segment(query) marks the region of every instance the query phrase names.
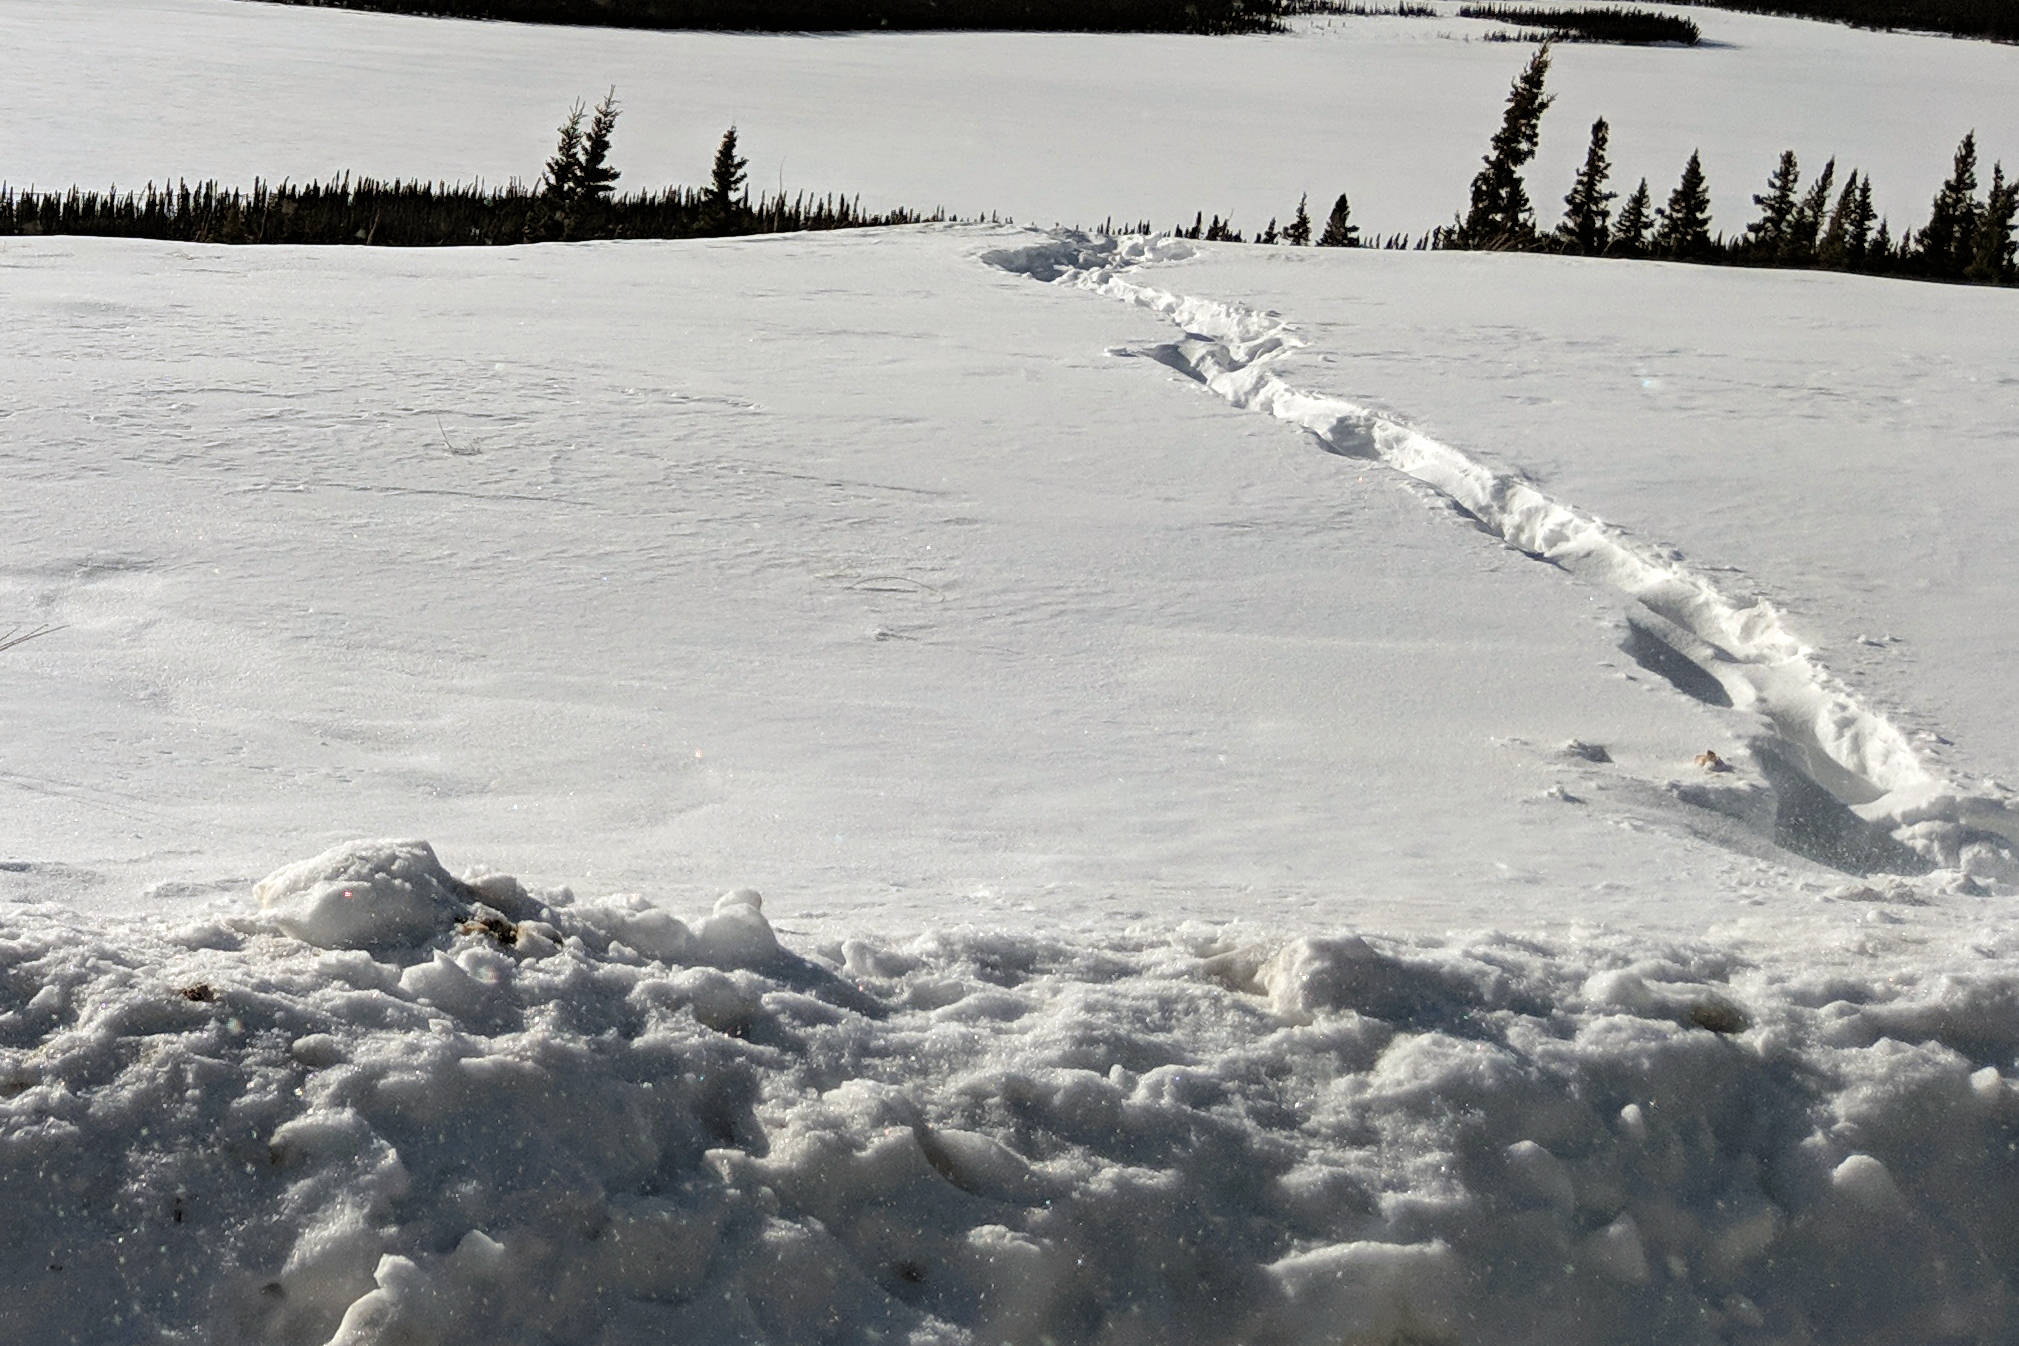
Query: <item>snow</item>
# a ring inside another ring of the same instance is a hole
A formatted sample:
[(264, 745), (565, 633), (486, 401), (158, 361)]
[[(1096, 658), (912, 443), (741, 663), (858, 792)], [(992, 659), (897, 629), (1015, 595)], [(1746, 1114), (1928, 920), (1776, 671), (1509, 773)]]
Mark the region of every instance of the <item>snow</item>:
[(10, 998), (0, 1023), (7, 1227), (0, 1249), (11, 1327), (98, 1340), (645, 1342), (705, 1335), (712, 1340), (1461, 1341), (1490, 1321), (1495, 1341), (1901, 1340), (1937, 1326), (1955, 1340), (1998, 1340), (2008, 1332), (2014, 1173), (2001, 1157), (2019, 1132), (2012, 930), (1986, 944), (1921, 947), (1910, 975), (1881, 958), (1852, 973), (1766, 966), (1703, 943), (1613, 933), (1576, 939), (1313, 936), (1246, 944), (1204, 925), (1094, 944), (965, 927), (895, 941), (867, 935), (791, 948), (712, 936), (724, 914), (768, 932), (755, 894), (730, 893), (688, 942), (658, 908), (526, 890), (497, 874), (451, 878), (414, 843), (363, 843), (273, 875), (266, 891), (305, 894), (334, 872), (467, 895), (425, 932), (396, 907), (348, 937), (376, 951), (321, 949), (254, 911), (179, 928), (138, 920), (108, 932), (58, 908), (10, 908), (0, 946)]
[[(1872, 1343), (2010, 1340), (2019, 1251), (2019, 925), (2013, 921), (2013, 609), (2011, 294), (1853, 278), (1528, 257), (1233, 248), (991, 226), (808, 237), (420, 252), (211, 248), (65, 237), (0, 241), (0, 629), (56, 627), (0, 654), (0, 1337), (111, 1343), (1145, 1342)], [(1041, 219), (1166, 209), (1155, 196), (1337, 155), (1348, 138), (1417, 155), (1389, 199), (1443, 216), (1475, 157), (1515, 51), (1372, 19), (1256, 42), (1026, 38), (760, 39), (521, 30), (226, 3), (8, 4), (7, 169), (67, 183), (154, 159), (237, 177), (304, 164), (498, 176), (543, 151), (549, 102), (624, 83), (639, 157), (687, 98), (712, 138), (742, 59), (786, 61), (794, 78), (741, 72), (743, 98), (825, 110), (772, 132), (843, 185), (933, 199), (873, 170), (905, 97), (835, 115), (834, 89), (963, 87), (962, 112), (912, 128), (910, 173), (1039, 194)], [(1831, 127), (1940, 174), (1960, 121), (2009, 111), (2011, 50), (1705, 13), (1748, 41), (1699, 53), (1566, 51), (1561, 87), (1649, 88), (1698, 58), (1785, 77), (1714, 117), (1722, 153), (1777, 143), (1809, 93), (1881, 58), (1943, 146), (1877, 121)], [(1241, 97), (1319, 61), (1414, 79), (1391, 136), (1346, 138)], [(964, 166), (960, 122), (1037, 108), (1076, 134), (996, 143)], [(1173, 154), (1128, 127), (1191, 125), (1144, 92), (1159, 81), (1227, 122)], [(676, 52), (711, 55), (705, 79), (644, 79)], [(192, 128), (228, 107), (246, 115), (230, 145)]]

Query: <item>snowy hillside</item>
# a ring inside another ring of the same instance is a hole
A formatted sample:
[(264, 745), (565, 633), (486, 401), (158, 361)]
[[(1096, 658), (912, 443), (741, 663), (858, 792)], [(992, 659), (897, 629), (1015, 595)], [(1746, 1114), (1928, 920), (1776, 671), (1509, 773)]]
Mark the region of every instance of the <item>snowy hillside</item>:
[[(52, 628), (0, 656), (0, 1338), (120, 1343), (663, 1342), (1869, 1343), (2010, 1341), (2019, 1279), (2019, 970), (2014, 477), (2019, 295), (1855, 278), (1513, 256), (1218, 247), (1005, 228), (935, 227), (815, 237), (435, 251), (219, 249), (65, 237), (0, 242), (0, 634)], [(231, 3), (0, 4), (0, 24), (33, 78), (8, 84), (7, 174), (88, 181), (160, 157), (176, 172), (505, 171), (543, 151), (550, 110), (530, 105), (522, 148), (478, 88), (633, 88), (634, 167), (654, 134), (718, 132), (733, 81), (656, 85), (627, 71), (704, 39), (448, 25)], [(1144, 202), (1334, 151), (1333, 129), (1193, 139), (1191, 160), (1115, 135), (1170, 45), (1145, 37), (1104, 74), (1057, 63), (1105, 48), (1048, 38), (1045, 77), (966, 39), (707, 40), (817, 63), (836, 89), (885, 89), (883, 60), (938, 75), (995, 116), (974, 56), (1083, 134), (964, 153), (958, 122), (929, 126), (943, 179), (1042, 192), (1070, 219)], [(2010, 111), (2007, 50), (1734, 17), (1758, 42), (1705, 53), (1573, 53), (1616, 91), (1658, 57), (1788, 63), (1896, 54), (1903, 100), (1928, 99), (1933, 152), (1896, 127), (1832, 126), (1938, 175), (1958, 127)], [(1477, 155), (1514, 50), (1344, 22), (1270, 44), (1183, 48), (1193, 73), (1369, 59), (1480, 73), (1450, 132), (1402, 117), (1388, 148), (1424, 136), (1393, 209), (1444, 211)], [(819, 182), (940, 200), (873, 171), (882, 105), (860, 97)], [(244, 101), (243, 167), (194, 161), (216, 98)], [(1783, 143), (1758, 111), (1720, 123), (1732, 152)], [(805, 79), (744, 77), (746, 96), (818, 104)], [(1200, 107), (1238, 123), (1252, 103), (1201, 84)], [(283, 86), (325, 112), (295, 121), (261, 100)], [(196, 51), (231, 79), (178, 81)]]

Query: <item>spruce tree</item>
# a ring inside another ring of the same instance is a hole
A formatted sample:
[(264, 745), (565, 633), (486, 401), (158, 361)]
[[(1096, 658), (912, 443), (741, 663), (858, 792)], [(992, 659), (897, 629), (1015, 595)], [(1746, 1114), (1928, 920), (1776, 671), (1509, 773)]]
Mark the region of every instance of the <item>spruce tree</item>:
[(559, 128), (559, 141), (555, 153), (546, 163), (540, 188), (545, 194), (561, 202), (571, 201), (578, 195), (583, 163), (583, 139), (581, 123), (585, 114), (584, 106), (578, 99)]
[(1807, 266), (1814, 263), (1818, 239), (1834, 182), (1835, 162), (1832, 157), (1805, 194), (1789, 221), (1777, 260), (1783, 266)]
[(580, 194), (589, 201), (598, 202), (610, 197), (619, 172), (608, 165), (612, 131), (619, 111), (613, 86), (595, 108), (588, 133), (582, 143), (578, 176)]
[(1519, 171), (1533, 158), (1539, 144), (1539, 121), (1553, 99), (1544, 94), (1544, 81), (1550, 64), (1550, 42), (1544, 41), (1512, 84), (1502, 126), (1490, 143), (1490, 151), (1471, 185), (1469, 209), (1451, 237), (1456, 246), (1473, 248), (1522, 246), (1534, 241), (1533, 212)]
[(736, 126), (732, 125), (721, 139), (713, 161), (710, 184), (703, 194), (703, 220), (712, 231), (726, 232), (741, 204), (739, 197), (747, 178), (747, 160), (738, 154)]
[(1693, 151), (1667, 204), (1659, 213), (1659, 221), (1652, 237), (1652, 247), (1657, 254), (1679, 260), (1703, 259), (1711, 251), (1709, 199), (1698, 151)]
[(1994, 284), (2013, 284), (2019, 277), (2015, 272), (2015, 241), (2013, 235), (2015, 218), (2019, 218), (2019, 182), (2007, 183), (2002, 172), (2002, 163), (1994, 164), (1994, 172), (1986, 203), (1977, 224), (1973, 257), (1964, 274), (1967, 279)]
[(1891, 236), (1889, 222), (1881, 218), (1866, 252), (1862, 269), (1869, 271), (1882, 271), (1890, 268), (1899, 260), (1896, 247)]
[(1308, 210), (1308, 193), (1301, 195), (1295, 216), (1283, 232), (1285, 242), (1294, 246), (1308, 246), (1311, 240), (1312, 223)]
[(1347, 194), (1341, 193), (1330, 210), (1323, 231), (1318, 240), (1318, 246), (1354, 248), (1360, 246), (1359, 229), (1350, 222), (1350, 206)]
[(1592, 124), (1586, 160), (1576, 176), (1570, 193), (1565, 197), (1566, 213), (1556, 232), (1558, 240), (1571, 251), (1587, 256), (1603, 254), (1610, 240), (1610, 203), (1618, 194), (1604, 189), (1610, 168), (1606, 153), (1610, 128), (1602, 116)]
[(1613, 254), (1634, 257), (1645, 255), (1649, 231), (1653, 223), (1651, 201), (1647, 180), (1643, 177), (1625, 202), (1615, 222), (1612, 240), (1607, 251)]
[[(1855, 265), (1853, 257), (1853, 232), (1857, 228), (1860, 173), (1853, 169), (1830, 212), (1817, 248), (1816, 263), (1824, 268), (1847, 269)], [(1869, 233), (1870, 221), (1866, 220), (1863, 226), (1864, 233)], [(1861, 251), (1864, 239), (1860, 236), (1857, 246)]]
[(1751, 201), (1763, 211), (1760, 218), (1746, 227), (1746, 247), (1748, 251), (1762, 254), (1770, 261), (1779, 254), (1790, 222), (1798, 208), (1797, 191), (1800, 177), (1796, 154), (1790, 149), (1783, 151), (1776, 169), (1768, 177), (1766, 194), (1754, 194)]
[(1919, 268), (1933, 277), (1959, 278), (1974, 256), (1976, 228), (1981, 209), (1976, 199), (1974, 130), (1966, 135), (1956, 151), (1951, 175), (1933, 200), (1929, 222), (1915, 237)]
[(1871, 184), (1868, 174), (1860, 174), (1858, 184), (1858, 190), (1847, 226), (1846, 245), (1846, 263), (1853, 268), (1861, 268), (1865, 265), (1873, 244), (1873, 226), (1876, 219), (1876, 212), (1871, 200)]

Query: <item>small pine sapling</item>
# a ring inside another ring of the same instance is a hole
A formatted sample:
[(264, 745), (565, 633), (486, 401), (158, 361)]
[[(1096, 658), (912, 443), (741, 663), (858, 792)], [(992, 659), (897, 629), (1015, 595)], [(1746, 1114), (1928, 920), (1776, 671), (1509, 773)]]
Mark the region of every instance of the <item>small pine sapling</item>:
[(711, 229), (726, 232), (737, 210), (748, 208), (742, 194), (747, 178), (747, 160), (738, 154), (737, 129), (733, 124), (720, 140), (713, 162), (710, 184), (704, 195), (704, 218)]
[(1308, 210), (1308, 193), (1300, 196), (1296, 213), (1291, 222), (1285, 229), (1283, 235), (1284, 241), (1293, 246), (1306, 246), (1310, 244), (1312, 235), (1312, 222)]
[(1644, 176), (1625, 202), (1614, 224), (1613, 236), (1608, 251), (1615, 255), (1635, 257), (1644, 255), (1647, 249), (1649, 232), (1653, 223), (1651, 197), (1647, 181)]

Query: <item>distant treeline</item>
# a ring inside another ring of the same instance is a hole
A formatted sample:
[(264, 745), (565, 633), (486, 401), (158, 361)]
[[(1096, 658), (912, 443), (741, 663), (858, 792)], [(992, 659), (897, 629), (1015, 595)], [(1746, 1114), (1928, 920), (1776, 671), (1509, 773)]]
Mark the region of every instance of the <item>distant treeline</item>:
[[(1564, 201), (1564, 215), (1553, 228), (1540, 228), (1521, 173), (1538, 149), (1541, 116), (1553, 99), (1543, 91), (1551, 50), (1545, 42), (1513, 83), (1501, 127), (1471, 185), (1469, 205), (1450, 224), (1415, 236), (1398, 234), (1363, 242), (1351, 222), (1348, 196), (1339, 195), (1316, 242), (1320, 246), (1546, 252), (1599, 257), (1649, 258), (1715, 264), (1839, 270), (1900, 277), (2001, 285), (2019, 285), (2019, 181), (2008, 181), (1998, 163), (1981, 193), (1974, 132), (1964, 135), (1925, 224), (1894, 234), (1890, 223), (1876, 214), (1870, 178), (1854, 168), (1840, 180), (1833, 158), (1805, 185), (1795, 153), (1785, 150), (1753, 202), (1760, 214), (1734, 236), (1714, 231), (1701, 155), (1693, 151), (1665, 205), (1656, 208), (1645, 177), (1615, 210), (1620, 195), (1610, 187), (1609, 124), (1601, 117), (1591, 126), (1587, 154)], [(1273, 219), (1251, 241), (1297, 246), (1314, 242), (1307, 196), (1284, 228)], [(1250, 241), (1226, 219), (1200, 217), (1173, 230), (1176, 236), (1237, 243)]]
[(589, 26), (770, 32), (889, 30), (948, 30), (1230, 33), (1267, 32), (1282, 28), (1280, 0), (271, 0), (277, 2), (430, 16)]
[(2019, 5), (2012, 0), (1676, 0), (1680, 3), (1763, 14), (1819, 19), (1872, 28), (1934, 31), (1957, 36), (2019, 41)]
[(1491, 20), (1520, 26), (1521, 32), (1508, 35), (1509, 40), (1588, 42), (1639, 45), (1666, 43), (1697, 45), (1701, 35), (1698, 26), (1687, 18), (1658, 12), (1617, 7), (1581, 9), (1550, 9), (1494, 4), (1464, 4), (1458, 10), (1459, 17)]
[[(2019, 284), (2019, 187), (1994, 163), (1987, 188), (1980, 193), (1974, 132), (1964, 136), (1924, 226), (1895, 233), (1874, 209), (1870, 177), (1853, 168), (1839, 183), (1834, 158), (1805, 186), (1794, 151), (1785, 151), (1754, 202), (1761, 213), (1737, 235), (1714, 233), (1702, 157), (1693, 151), (1665, 205), (1656, 209), (1645, 177), (1621, 204), (1610, 184), (1609, 124), (1595, 120), (1586, 153), (1554, 228), (1540, 228), (1521, 173), (1538, 149), (1552, 46), (1544, 42), (1512, 84), (1502, 122), (1471, 185), (1469, 204), (1450, 224), (1416, 235), (1398, 233), (1364, 240), (1342, 192), (1320, 226), (1304, 197), (1286, 226), (1272, 219), (1251, 240), (1263, 244), (1538, 252), (1836, 270), (2001, 285)], [(734, 126), (721, 137), (706, 185), (618, 195), (609, 152), (618, 111), (614, 89), (592, 111), (575, 103), (536, 185), (493, 187), (354, 179), (229, 189), (212, 182), (127, 192), (0, 190), (0, 234), (95, 234), (212, 243), (369, 244), (403, 246), (510, 244), (554, 240), (676, 238), (894, 225), (946, 219), (941, 211), (864, 212), (858, 197), (750, 195)], [(1199, 214), (1175, 236), (1238, 243), (1251, 241), (1228, 220)], [(1147, 220), (1121, 231), (1150, 233)]]
[(0, 188), (0, 233), (120, 236), (222, 244), (355, 244), (393, 246), (491, 245), (590, 239), (659, 239), (867, 227), (943, 220), (943, 212), (866, 212), (857, 198), (804, 194), (749, 197), (746, 167), (732, 126), (719, 143), (708, 185), (617, 195), (618, 172), (608, 160), (618, 110), (612, 90), (584, 127), (588, 111), (578, 102), (561, 126), (559, 143), (536, 186), (514, 182), (503, 187), (349, 178), (329, 183), (256, 183), (248, 190), (182, 182), (133, 190), (40, 192)]
[(591, 205), (559, 206), (540, 190), (515, 183), (501, 188), (346, 177), (330, 183), (256, 183), (248, 190), (215, 183), (153, 185), (131, 192), (70, 190), (58, 193), (0, 189), (0, 234), (64, 234), (138, 237), (201, 243), (354, 244), (397, 246), (493, 245), (555, 240), (671, 238), (864, 227), (941, 220), (942, 212), (865, 212), (857, 199), (832, 196), (765, 196), (712, 219), (705, 190), (674, 186), (655, 192), (614, 196)]
[(1365, 3), (1361, 0), (1282, 0), (1279, 12), (1284, 15), (1325, 15), (1367, 17), (1381, 16), (1421, 18), (1436, 18), (1440, 13), (1434, 6), (1409, 0), (1399, 0), (1395, 3)]

